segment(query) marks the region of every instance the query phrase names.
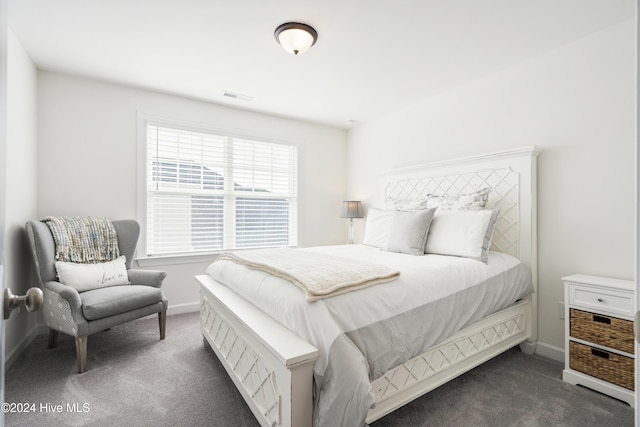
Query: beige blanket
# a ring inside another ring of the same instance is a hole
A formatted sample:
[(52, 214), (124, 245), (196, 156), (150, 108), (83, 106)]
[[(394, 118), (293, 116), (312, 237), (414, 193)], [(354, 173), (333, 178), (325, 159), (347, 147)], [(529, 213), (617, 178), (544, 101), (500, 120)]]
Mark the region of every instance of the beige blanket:
[(251, 269), (260, 270), (290, 281), (304, 291), (309, 302), (393, 280), (399, 276), (399, 272), (383, 265), (368, 263), (357, 260), (318, 253), (288, 248), (276, 248), (222, 253), (216, 261), (227, 260), (246, 266)]

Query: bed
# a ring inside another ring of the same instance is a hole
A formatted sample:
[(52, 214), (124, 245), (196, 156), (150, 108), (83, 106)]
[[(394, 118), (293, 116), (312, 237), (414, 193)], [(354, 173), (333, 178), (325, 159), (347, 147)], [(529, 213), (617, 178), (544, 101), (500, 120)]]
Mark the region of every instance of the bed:
[[(412, 275), (410, 270), (402, 270), (400, 279), (312, 303), (291, 302), (297, 307), (307, 305), (321, 317), (309, 317), (308, 324), (323, 324), (322, 328), (310, 329), (287, 324), (287, 314), (277, 308), (285, 297), (269, 295), (262, 300), (244, 284), (257, 272), (239, 270), (234, 263), (218, 263), (205, 274), (196, 276), (201, 296), (201, 329), (205, 342), (211, 346), (261, 425), (270, 426), (352, 425), (355, 418), (370, 423), (517, 344), (528, 354), (534, 351), (537, 337), (536, 304), (536, 165), (539, 148), (527, 147), (380, 173), (380, 205), (391, 200), (420, 200), (428, 194), (450, 196), (475, 192), (482, 188), (490, 188), (486, 209), (500, 209), (495, 222), (488, 263), (446, 256), (412, 257), (424, 262), (443, 262), (447, 265), (438, 269), (466, 269), (459, 277), (467, 277), (472, 269), (484, 277), (472, 283), (494, 283), (493, 277), (505, 277), (498, 293), (505, 298), (489, 297), (492, 302), (478, 315), (446, 322), (451, 328), (441, 328), (435, 336), (425, 336), (415, 348), (402, 349), (401, 355), (368, 358), (380, 350), (368, 347), (363, 336), (377, 333), (365, 326), (365, 308), (336, 322), (340, 331), (332, 332), (334, 325), (327, 326), (341, 305), (347, 308), (356, 297), (370, 302), (401, 289), (396, 282)], [(309, 251), (338, 251), (349, 257), (381, 261), (402, 269), (408, 255), (394, 255), (396, 261), (388, 261), (388, 256), (375, 248), (361, 245), (345, 245), (345, 247), (305, 249)], [(507, 296), (504, 290), (528, 271), (530, 291)], [(357, 385), (342, 396), (334, 381), (364, 369), (367, 380), (365, 385), (361, 372), (348, 381)], [(237, 276), (246, 278), (233, 289), (226, 282)], [(459, 297), (453, 289), (448, 297), (458, 299), (455, 304), (476, 298)], [(504, 273), (491, 272), (499, 263), (505, 263)], [(347, 352), (355, 353), (354, 362), (343, 362)], [(257, 281), (271, 280), (275, 284), (277, 279), (261, 275)], [(383, 295), (374, 297), (374, 289), (381, 290)]]

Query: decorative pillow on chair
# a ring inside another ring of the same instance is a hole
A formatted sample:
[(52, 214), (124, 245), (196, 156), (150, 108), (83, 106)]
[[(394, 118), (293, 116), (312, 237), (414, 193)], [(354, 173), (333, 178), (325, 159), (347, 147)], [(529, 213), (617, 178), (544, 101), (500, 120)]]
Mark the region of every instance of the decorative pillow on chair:
[(414, 255), (424, 255), (424, 249), (430, 225), (434, 216), (436, 209), (421, 209), (423, 210), (405, 211), (394, 211), (388, 240), (386, 247), (387, 251), (404, 253)]
[(456, 256), (471, 258), (487, 263), (488, 259), (488, 252), (491, 242), (495, 223), (499, 213), (499, 209), (491, 210), (478, 210), (456, 211), (438, 210), (432, 221), (425, 249), (425, 253)]
[(80, 292), (106, 287), (120, 285), (128, 285), (129, 283), (126, 265), (126, 257), (123, 255), (114, 260), (104, 263), (88, 264), (65, 262), (58, 261), (55, 264), (56, 271), (60, 282), (75, 289)]
[(438, 196), (430, 194), (427, 197), (427, 208), (438, 208), (441, 210), (480, 210), (485, 208), (491, 188), (487, 187), (471, 193), (461, 194), (453, 196)]

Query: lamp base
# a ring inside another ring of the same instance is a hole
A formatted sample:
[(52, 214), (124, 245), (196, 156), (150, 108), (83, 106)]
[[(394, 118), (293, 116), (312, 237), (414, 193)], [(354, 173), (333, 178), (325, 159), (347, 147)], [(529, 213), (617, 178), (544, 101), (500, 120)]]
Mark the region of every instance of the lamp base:
[(353, 244), (354, 243), (353, 238), (353, 219), (351, 218), (350, 217), (349, 235), (349, 244)]

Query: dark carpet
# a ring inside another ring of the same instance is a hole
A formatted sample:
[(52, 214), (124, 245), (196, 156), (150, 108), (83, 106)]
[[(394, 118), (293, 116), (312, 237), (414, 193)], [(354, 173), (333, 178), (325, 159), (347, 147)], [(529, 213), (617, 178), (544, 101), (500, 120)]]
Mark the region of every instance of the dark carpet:
[[(90, 336), (88, 342), (88, 371), (78, 376), (75, 355), (74, 339), (60, 333), (57, 348), (47, 349), (47, 336), (38, 336), (5, 375), (5, 399), (7, 403), (26, 404), (27, 412), (4, 414), (6, 426), (257, 426), (255, 419), (211, 349), (204, 345), (200, 334), (198, 312), (167, 317), (167, 339), (158, 341), (157, 319), (142, 319)], [(371, 427), (427, 426), (634, 426), (634, 411), (627, 404), (585, 388), (570, 385), (561, 380), (562, 365), (544, 358), (526, 355), (514, 348), (374, 423)]]

